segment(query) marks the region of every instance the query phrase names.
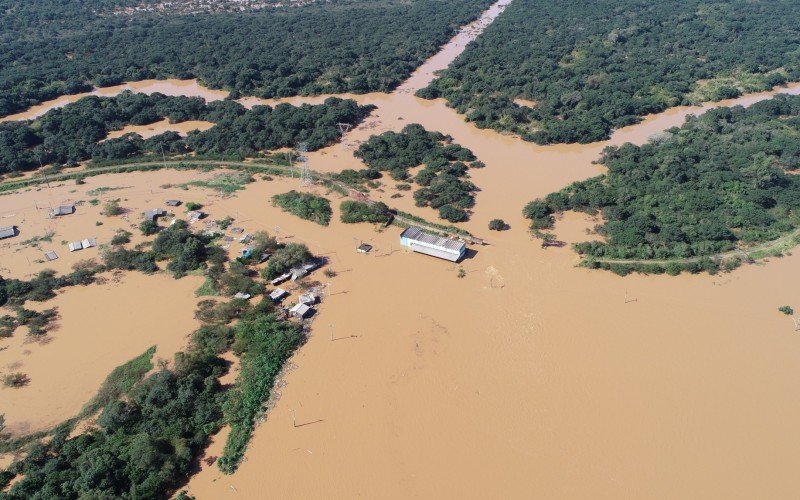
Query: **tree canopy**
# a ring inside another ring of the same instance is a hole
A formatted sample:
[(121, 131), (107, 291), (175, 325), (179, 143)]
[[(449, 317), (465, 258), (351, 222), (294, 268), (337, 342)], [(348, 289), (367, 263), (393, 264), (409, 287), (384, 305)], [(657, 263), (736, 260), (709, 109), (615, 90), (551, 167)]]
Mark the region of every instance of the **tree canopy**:
[(800, 176), (795, 174), (800, 166), (800, 97), (780, 95), (747, 108), (740, 107), (714, 109), (698, 117), (690, 116), (683, 126), (658, 135), (642, 147), (629, 144), (605, 149), (601, 162), (609, 169), (607, 174), (571, 185), (561, 191), (530, 203), (524, 208), (524, 215), (532, 220), (534, 230), (552, 227), (554, 213), (569, 210), (599, 213), (603, 219), (596, 232), (605, 239), (576, 245), (577, 251), (588, 256), (621, 259), (664, 259), (708, 256), (743, 246), (775, 239), (800, 226)]
[[(238, 11), (179, 13), (153, 13), (119, 9), (149, 3), (129, 0), (104, 0), (100, 2), (60, 2), (53, 0), (36, 0), (28, 2), (2, 1), (0, 8), (0, 117), (60, 95), (89, 91), (92, 87), (153, 78), (196, 78), (212, 88), (229, 89), (235, 96), (250, 95), (267, 98), (330, 93), (382, 91), (392, 90), (454, 34), (458, 27), (474, 19), (492, 0), (417, 0), (409, 2), (391, 0), (316, 2), (304, 7)], [(172, 7), (180, 2), (158, 2)]]
[(513, 132), (538, 143), (592, 142), (606, 138), (612, 129), (638, 122), (641, 116), (683, 103), (727, 98), (800, 79), (800, 25), (794, 21), (800, 16), (800, 3), (790, 0), (747, 1), (670, 0), (655, 2), (648, 0), (565, 0), (556, 5), (540, 0), (515, 0), (463, 54), (428, 87), (417, 94), (426, 98), (442, 97), (479, 127)]
[[(193, 152), (206, 156), (243, 158), (255, 156), (264, 151), (295, 146), (302, 141), (313, 151), (336, 142), (340, 137), (336, 123), (358, 124), (373, 108), (359, 105), (354, 101), (328, 97), (321, 105), (300, 105), (256, 106), (249, 110), (235, 101), (219, 101), (207, 103), (202, 98), (176, 97), (159, 94), (145, 95), (126, 91), (115, 97), (86, 97), (62, 108), (54, 109), (33, 121), (0, 123), (0, 173), (36, 169), (42, 164), (68, 164), (86, 160), (117, 160), (148, 155), (178, 155)], [(185, 139), (175, 132), (166, 132), (144, 140), (138, 134), (126, 134), (119, 138), (104, 140), (110, 131), (122, 129), (125, 125), (149, 124), (164, 118), (177, 122), (191, 120), (206, 120), (216, 123), (209, 130), (190, 132)]]
[[(421, 187), (413, 194), (417, 206), (428, 206), (439, 210), (440, 216), (452, 222), (460, 222), (468, 219), (467, 210), (473, 206), (476, 186), (467, 180), (467, 172), (470, 166), (481, 167), (471, 151), (457, 144), (452, 143), (452, 138), (438, 132), (430, 132), (418, 124), (409, 124), (400, 133), (390, 132), (372, 136), (355, 151), (354, 155), (362, 159), (370, 169), (366, 171), (388, 171), (394, 180), (406, 180), (410, 178), (409, 169), (425, 165), (412, 179)], [(464, 162), (473, 162), (469, 166)]]

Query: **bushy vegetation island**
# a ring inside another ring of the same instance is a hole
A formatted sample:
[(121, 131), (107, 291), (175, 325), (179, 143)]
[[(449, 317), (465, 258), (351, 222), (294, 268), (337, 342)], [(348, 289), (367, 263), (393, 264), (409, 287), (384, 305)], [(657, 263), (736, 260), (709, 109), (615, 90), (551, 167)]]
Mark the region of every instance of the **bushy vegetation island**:
[[(659, 134), (643, 146), (627, 145), (606, 148), (600, 162), (608, 168), (607, 174), (573, 184), (560, 191), (529, 203), (523, 214), (532, 221), (532, 230), (539, 231), (552, 228), (555, 213), (572, 210), (601, 215), (602, 221), (595, 230), (602, 239), (576, 244), (575, 248), (592, 265), (612, 268), (619, 271), (637, 269), (652, 272), (678, 272), (682, 269), (715, 271), (720, 265), (734, 266), (752, 256), (747, 250), (759, 244), (786, 238), (787, 248), (799, 242), (795, 233), (800, 226), (800, 140), (800, 97), (781, 95), (748, 107), (717, 108), (698, 117), (690, 116), (682, 127)], [(744, 250), (721, 263), (717, 255)], [(612, 266), (602, 261), (624, 261)]]
[(297, 216), (302, 219), (311, 221), (324, 226), (329, 224), (332, 214), (330, 202), (327, 198), (318, 195), (291, 190), (285, 193), (272, 196), (272, 203), (287, 212)]
[[(358, 147), (354, 155), (364, 161), (368, 168), (366, 172), (388, 172), (393, 179), (399, 181), (412, 181), (421, 187), (414, 192), (415, 205), (422, 207), (427, 206), (438, 210), (440, 217), (451, 222), (462, 222), (469, 218), (468, 210), (473, 206), (476, 186), (467, 180), (469, 167), (478, 168), (482, 167), (471, 151), (457, 144), (452, 143), (452, 139), (438, 132), (428, 131), (419, 124), (411, 124), (404, 127), (400, 133), (388, 132), (372, 136)], [(425, 166), (412, 177), (408, 170), (420, 166)]]
[[(200, 98), (137, 94), (126, 91), (115, 97), (86, 97), (64, 107), (51, 110), (41, 117), (31, 121), (0, 123), (0, 174), (37, 169), (42, 165), (73, 165), (86, 160), (103, 162), (149, 156), (161, 158), (192, 153), (206, 158), (239, 159), (257, 156), (266, 151), (287, 147), (294, 148), (302, 141), (312, 151), (334, 143), (340, 139), (337, 123), (357, 124), (370, 113), (372, 106), (359, 106), (355, 101), (329, 97), (320, 105), (300, 105), (256, 106), (249, 110), (235, 101), (218, 101), (207, 103)], [(104, 140), (111, 131), (120, 129), (127, 125), (145, 125), (164, 119), (172, 121), (203, 120), (212, 122), (216, 125), (206, 131), (191, 131), (185, 139), (172, 130), (147, 139), (133, 133), (117, 138)]]

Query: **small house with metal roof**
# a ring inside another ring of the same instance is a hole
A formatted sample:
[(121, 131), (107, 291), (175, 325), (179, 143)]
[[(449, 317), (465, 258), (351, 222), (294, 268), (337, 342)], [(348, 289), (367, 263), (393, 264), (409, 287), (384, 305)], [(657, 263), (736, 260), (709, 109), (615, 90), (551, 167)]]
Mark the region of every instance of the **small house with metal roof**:
[(55, 208), (51, 211), (50, 215), (54, 217), (73, 214), (75, 211), (75, 205), (60, 205)]
[(4, 227), (0, 227), (0, 239), (3, 239), (16, 236), (17, 234), (16, 227), (14, 226), (8, 226)]
[(313, 314), (314, 310), (309, 306), (303, 303), (299, 303), (289, 309), (289, 313), (293, 316), (300, 319), (304, 319), (309, 316)]
[(144, 212), (144, 219), (154, 222), (156, 221), (158, 217), (162, 217), (166, 215), (166, 211), (160, 208), (157, 208)]
[(280, 288), (275, 288), (269, 295), (269, 296), (273, 301), (278, 302), (288, 295), (288, 292)]
[(413, 226), (406, 229), (401, 233), (400, 238), (401, 245), (417, 252), (455, 262), (464, 257), (466, 250), (466, 243), (456, 239), (443, 237), (425, 232), (418, 227)]
[(291, 272), (287, 272), (273, 279), (270, 283), (274, 286), (284, 282), (291, 278), (292, 274)]
[(299, 303), (304, 304), (309, 306), (314, 305), (317, 301), (317, 297), (313, 292), (310, 292), (300, 295), (299, 299)]

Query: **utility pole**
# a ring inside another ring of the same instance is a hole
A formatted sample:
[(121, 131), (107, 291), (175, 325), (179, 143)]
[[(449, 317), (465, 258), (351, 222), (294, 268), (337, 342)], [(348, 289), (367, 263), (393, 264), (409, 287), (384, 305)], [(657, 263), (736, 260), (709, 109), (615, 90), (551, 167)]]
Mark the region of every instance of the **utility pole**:
[(300, 165), (300, 185), (306, 187), (304, 186), (309, 186), (312, 184), (312, 180), (308, 164), (307, 149), (307, 143), (303, 142), (298, 145), (298, 161)]
[(38, 158), (40, 165), (40, 169), (42, 172), (44, 176), (47, 185), (49, 190), (51, 188), (47, 174), (43, 167), (41, 152), (40, 152), (38, 156)]

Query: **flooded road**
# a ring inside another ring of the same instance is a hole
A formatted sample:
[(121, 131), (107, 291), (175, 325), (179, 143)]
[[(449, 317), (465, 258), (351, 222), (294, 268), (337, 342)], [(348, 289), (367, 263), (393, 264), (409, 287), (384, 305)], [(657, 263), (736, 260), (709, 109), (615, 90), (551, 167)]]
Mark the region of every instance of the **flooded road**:
[[(311, 168), (322, 172), (364, 167), (351, 153), (368, 136), (415, 122), (450, 135), (488, 165), (469, 174), (479, 188), (474, 215), (463, 227), (490, 242), (461, 264), (467, 276), (458, 279), (458, 265), (401, 250), (396, 227), (380, 230), (365, 224), (347, 226), (338, 221), (338, 196), (320, 187), (300, 188), (297, 179), (258, 180), (232, 198), (200, 198), (215, 219), (230, 215), (249, 230), (265, 229), (287, 241), (305, 241), (313, 252), (328, 257), (336, 278), (317, 278), (329, 285), (307, 343), (296, 353), (274, 409), (257, 429), (240, 470), (230, 477), (207, 465), (189, 481), (189, 491), (199, 499), (258, 498), (274, 492), (285, 497), (322, 498), (489, 498), (791, 498), (800, 488), (800, 435), (794, 430), (800, 417), (800, 340), (790, 318), (776, 311), (783, 304), (800, 307), (795, 278), (800, 276), (799, 254), (717, 276), (618, 276), (576, 267), (577, 257), (569, 248), (543, 250), (530, 236), (520, 211), (526, 202), (602, 171), (594, 162), (605, 145), (642, 141), (707, 107), (676, 108), (616, 132), (610, 141), (586, 145), (541, 146), (472, 126), (440, 100), (425, 102), (403, 89), (419, 88), (434, 72), (424, 66), (395, 93), (354, 96), (379, 107), (363, 124), (347, 133), (342, 143), (309, 155)], [(335, 212), (328, 228), (286, 214), (268, 203), (272, 194), (303, 188), (330, 197)], [(171, 195), (160, 172), (87, 179), (93, 185), (129, 185), (136, 207)], [(556, 233), (569, 242), (582, 240), (594, 223), (584, 215), (568, 214), (556, 223)], [(414, 207), (410, 195), (393, 199), (394, 183), (384, 178), (383, 192), (371, 193), (400, 208), (436, 220), (432, 209)], [(497, 234), (486, 229), (489, 219), (504, 218), (512, 229)], [(30, 192), (0, 197), (0, 203), (24, 204)], [(355, 253), (360, 241), (376, 246), (370, 255)], [(224, 431), (207, 454), (218, 456)], [(771, 92), (727, 102), (746, 104)], [(208, 196), (193, 189), (183, 198)], [(0, 262), (15, 253), (0, 249)], [(132, 294), (131, 304), (145, 299)]]

